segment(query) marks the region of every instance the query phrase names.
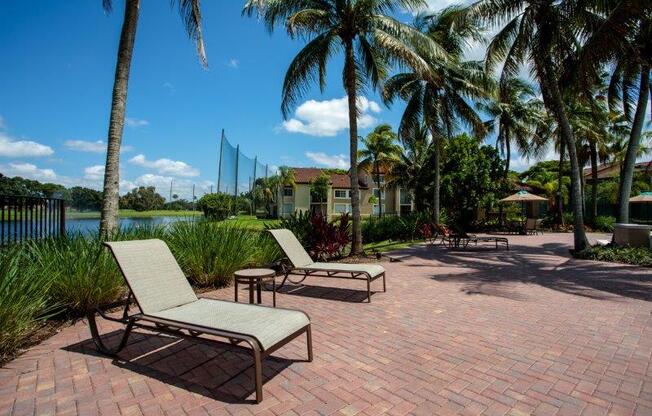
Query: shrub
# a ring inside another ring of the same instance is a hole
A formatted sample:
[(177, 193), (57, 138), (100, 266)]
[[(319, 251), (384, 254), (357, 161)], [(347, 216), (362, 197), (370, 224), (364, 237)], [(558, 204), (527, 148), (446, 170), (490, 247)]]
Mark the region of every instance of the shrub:
[(600, 261), (624, 263), (650, 267), (652, 267), (652, 250), (647, 248), (637, 247), (626, 247), (604, 246), (592, 246), (574, 255), (577, 257), (583, 259), (599, 260)]
[(278, 258), (280, 254), (276, 248), (262, 236), (260, 231), (248, 230), (234, 224), (222, 223), (213, 223), (206, 221), (196, 222), (178, 222), (172, 225), (170, 229), (168, 239), (170, 247), (181, 267), (188, 278), (196, 284), (202, 286), (226, 286), (231, 282), (234, 272), (241, 268), (265, 265)]
[(54, 309), (50, 301), (49, 291), (52, 280), (52, 275), (36, 268), (26, 259), (22, 248), (15, 246), (0, 251), (0, 364), (10, 358), (21, 346), (30, 335)]
[(96, 306), (113, 302), (121, 298), (125, 292), (124, 280), (119, 272), (114, 260), (97, 237), (86, 237), (79, 234), (72, 234), (67, 237), (26, 243), (25, 250), (39, 273), (48, 274), (53, 277), (50, 294), (55, 299), (73, 315), (79, 315)]
[(348, 214), (344, 214), (338, 219), (330, 222), (322, 215), (318, 214), (312, 216), (310, 220), (311, 228), (308, 245), (310, 254), (314, 259), (323, 260), (328, 260), (329, 258), (342, 257), (344, 249), (350, 242), (350, 219)]
[[(417, 238), (423, 238), (429, 235), (432, 231), (431, 223), (428, 213), (415, 214), (400, 217), (396, 216), (386, 216), (379, 218), (376, 217), (370, 218), (363, 222), (362, 229), (363, 241), (368, 243), (388, 240), (403, 241), (413, 240)], [(429, 227), (425, 227), (426, 223)]]
[(596, 231), (610, 232), (614, 232), (614, 226), (616, 222), (616, 218), (612, 216), (596, 216), (594, 226)]
[(299, 211), (286, 217), (280, 219), (277, 224), (265, 224), (265, 229), (287, 229), (293, 232), (294, 234), (304, 247), (309, 247), (310, 242), (309, 237), (312, 230), (311, 217), (310, 212)]
[(233, 197), (229, 195), (221, 193), (216, 193), (212, 194), (206, 194), (200, 198), (197, 204), (198, 209), (201, 210), (206, 218), (214, 220), (223, 220), (228, 217), (232, 210)]

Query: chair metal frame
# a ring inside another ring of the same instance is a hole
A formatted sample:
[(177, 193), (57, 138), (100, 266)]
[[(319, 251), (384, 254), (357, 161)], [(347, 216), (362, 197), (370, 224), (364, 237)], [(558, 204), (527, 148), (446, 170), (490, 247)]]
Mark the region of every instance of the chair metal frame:
[[(269, 348), (265, 349), (260, 341), (253, 335), (235, 332), (152, 316), (144, 314), (125, 277), (129, 292), (126, 302), (118, 302), (89, 310), (86, 315), (88, 320), (92, 338), (98, 350), (102, 353), (109, 356), (115, 356), (126, 347), (129, 336), (135, 327), (154, 332), (163, 333), (180, 338), (194, 340), (198, 339), (219, 344), (219, 341), (203, 337), (202, 335), (208, 335), (226, 339), (236, 348), (248, 351), (252, 354), (254, 361), (256, 403), (260, 403), (263, 399), (262, 382), (262, 360), (280, 348), (304, 333), (306, 334), (308, 362), (313, 362), (312, 336), (310, 323), (285, 337)], [(110, 348), (101, 340), (96, 320), (97, 313), (104, 319), (125, 325), (124, 333), (117, 347)], [(103, 311), (120, 306), (125, 303), (125, 307), (120, 318), (112, 317)], [(139, 313), (129, 314), (129, 308), (133, 300), (140, 311)], [(247, 343), (249, 347), (241, 346), (240, 343)], [(120, 270), (124, 278), (124, 273), (118, 262)], [(264, 308), (268, 306), (256, 306)]]

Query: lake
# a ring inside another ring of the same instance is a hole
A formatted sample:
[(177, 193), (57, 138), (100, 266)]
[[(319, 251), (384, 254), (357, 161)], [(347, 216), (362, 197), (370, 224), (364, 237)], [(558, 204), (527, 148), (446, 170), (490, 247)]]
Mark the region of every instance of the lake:
[[(120, 228), (125, 229), (133, 227), (146, 226), (166, 225), (174, 222), (192, 220), (192, 217), (176, 216), (156, 216), (158, 217), (142, 218), (120, 218)], [(98, 232), (100, 219), (94, 218), (96, 219), (66, 219), (66, 232), (80, 232), (83, 234)]]

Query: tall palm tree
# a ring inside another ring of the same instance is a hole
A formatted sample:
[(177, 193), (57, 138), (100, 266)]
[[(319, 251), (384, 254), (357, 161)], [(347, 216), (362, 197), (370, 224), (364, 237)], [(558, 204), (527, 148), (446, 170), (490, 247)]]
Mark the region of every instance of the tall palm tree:
[(530, 154), (532, 141), (542, 141), (537, 136), (544, 121), (544, 110), (542, 101), (536, 98), (536, 93), (532, 85), (520, 78), (507, 78), (494, 91), (490, 100), (478, 103), (479, 110), (489, 116), (489, 120), (485, 122), (488, 130), (496, 133), (496, 143), (505, 157), (505, 168), (504, 177), (507, 181), (509, 171), (512, 151), (512, 144), (514, 144), (522, 155)]
[(361, 141), (364, 147), (358, 151), (358, 164), (359, 168), (368, 172), (375, 180), (379, 194), (379, 209), (378, 216), (382, 218), (383, 194), (383, 189), (381, 186), (381, 170), (386, 173), (397, 160), (401, 152), (400, 146), (396, 143), (397, 135), (388, 124), (383, 124), (378, 126), (364, 138)]
[[(106, 162), (104, 175), (103, 196), (100, 225), (100, 234), (104, 235), (115, 230), (118, 225), (119, 193), (119, 174), (120, 152), (124, 126), (129, 76), (140, 10), (140, 0), (125, 0), (125, 11), (119, 43), (113, 90), (108, 133)], [(188, 36), (196, 42), (198, 55), (203, 66), (207, 65), (201, 26), (200, 0), (172, 0), (172, 4), (177, 4)], [(112, 10), (112, 0), (102, 0), (103, 7), (107, 13)]]
[(571, 163), (571, 196), (574, 218), (574, 250), (583, 250), (588, 244), (584, 228), (583, 197), (581, 190), (581, 172), (578, 160), (576, 142), (564, 102), (563, 92), (557, 80), (563, 71), (562, 63), (577, 52), (577, 26), (569, 12), (577, 2), (573, 0), (480, 0), (469, 7), (470, 16), (476, 16), (490, 24), (507, 24), (493, 37), (488, 46), (486, 60), (486, 70), (493, 73), (498, 63), (502, 63), (501, 81), (516, 76), (522, 64), (531, 63), (533, 72), (538, 81), (546, 109), (555, 117)]
[(420, 198), (420, 193), (415, 192), (420, 189), (424, 191), (433, 184), (427, 183), (430, 172), (430, 163), (432, 148), (432, 141), (430, 138), (429, 129), (423, 125), (417, 128), (412, 130), (410, 136), (405, 136), (401, 138), (402, 146), (402, 150), (398, 158), (392, 165), (386, 177), (386, 184), (402, 187), (414, 193), (415, 199), (415, 203), (417, 210), (421, 210), (423, 204)]
[(652, 93), (652, 86), (650, 78), (652, 69), (652, 2), (644, 0), (608, 0), (594, 3), (595, 12), (591, 14), (590, 24), (586, 31), (590, 33), (581, 53), (581, 73), (598, 78), (604, 64), (610, 64), (614, 67), (609, 88), (609, 100), (613, 111), (622, 109), (630, 124), (629, 138), (620, 177), (618, 199), (619, 207), (618, 222), (629, 222), (629, 200), (638, 150), (643, 132), (648, 101)]
[(291, 37), (298, 37), (310, 40), (291, 62), (285, 77), (281, 110), (286, 119), (291, 110), (306, 91), (310, 82), (317, 82), (321, 90), (325, 87), (327, 62), (338, 52), (344, 52), (343, 84), (348, 97), (352, 220), (353, 239), (351, 253), (358, 254), (362, 251), (362, 246), (358, 172), (357, 165), (358, 143), (358, 94), (363, 85), (370, 84), (375, 88), (386, 76), (390, 63), (405, 63), (425, 74), (429, 67), (412, 45), (416, 44), (429, 55), (443, 58), (445, 53), (420, 32), (388, 15), (400, 10), (409, 10), (426, 6), (422, 0), (246, 0), (243, 12), (250, 16), (257, 13), (271, 31), (278, 25), (284, 26)]
[(413, 136), (413, 130), (418, 129), (423, 125), (427, 126), (432, 137), (432, 150), (434, 173), (433, 196), (433, 221), (438, 225), (440, 214), (440, 157), (442, 140), (451, 137), (462, 123), (471, 127), (476, 135), (483, 136), (486, 132), (483, 121), (468, 100), (484, 98), (490, 85), (479, 63), (461, 60), (467, 41), (480, 39), (481, 35), (476, 23), (471, 19), (462, 19), (462, 8), (450, 7), (436, 14), (417, 16), (415, 26), (421, 30), (448, 54), (448, 60), (437, 59), (431, 55), (424, 58), (428, 62), (429, 73), (424, 73), (413, 70), (395, 75), (386, 82), (383, 91), (383, 98), (387, 104), (391, 104), (397, 97), (407, 102), (400, 124), (399, 131), (400, 138)]

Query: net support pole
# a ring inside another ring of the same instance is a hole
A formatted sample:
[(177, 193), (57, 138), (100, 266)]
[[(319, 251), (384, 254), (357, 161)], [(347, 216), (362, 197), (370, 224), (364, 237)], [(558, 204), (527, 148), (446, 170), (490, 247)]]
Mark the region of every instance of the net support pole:
[(257, 170), (257, 156), (255, 156), (254, 160), (253, 181), (251, 189), (252, 205), (251, 203), (252, 209), (252, 215), (255, 215), (256, 211), (255, 198), (256, 178)]
[(237, 215), (237, 207), (238, 185), (238, 181), (239, 159), (240, 154), (239, 149), (239, 143), (236, 148), (236, 153), (235, 174), (235, 178), (234, 199), (234, 214)]
[(220, 192), (221, 177), (222, 169), (222, 162), (223, 150), (225, 138), (225, 134), (224, 129), (222, 129), (221, 136), (220, 144), (220, 148), (218, 164), (218, 169), (217, 188), (217, 192)]

